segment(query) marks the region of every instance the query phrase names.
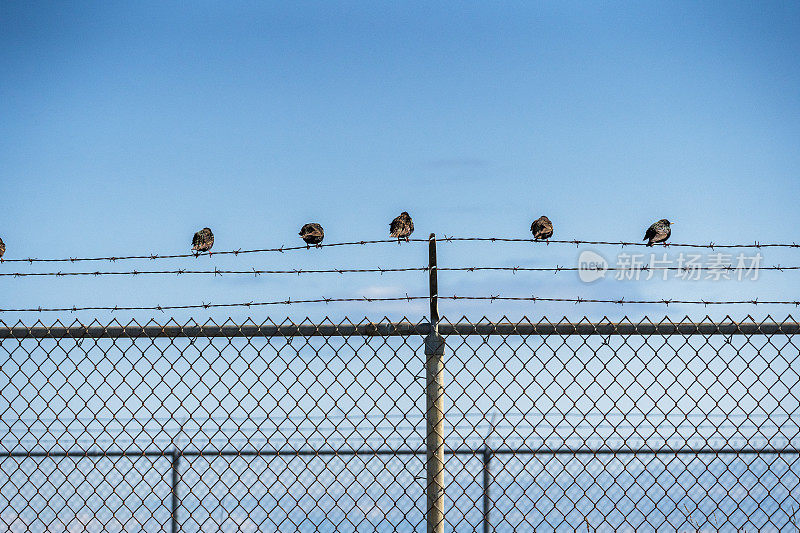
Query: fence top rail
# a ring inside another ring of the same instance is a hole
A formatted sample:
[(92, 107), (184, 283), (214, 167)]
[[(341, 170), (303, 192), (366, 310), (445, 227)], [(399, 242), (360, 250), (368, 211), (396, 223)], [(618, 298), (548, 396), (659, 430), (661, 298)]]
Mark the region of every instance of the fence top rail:
[[(145, 324), (114, 325), (24, 326), (0, 326), (0, 339), (61, 339), (65, 338), (86, 339), (117, 338), (167, 338), (222, 337), (226, 338), (291, 337), (338, 337), (361, 336), (389, 337), (426, 336), (430, 330), (430, 324), (426, 322), (416, 323), (405, 321), (395, 322), (344, 324), (247, 324), (161, 325), (153, 323)], [(439, 323), (439, 333), (444, 336), (497, 335), (603, 335), (772, 335), (776, 334), (791, 335), (800, 333), (800, 323), (796, 322), (713, 321), (695, 322), (577, 322), (482, 322), (472, 323), (463, 321), (454, 323), (444, 322)]]

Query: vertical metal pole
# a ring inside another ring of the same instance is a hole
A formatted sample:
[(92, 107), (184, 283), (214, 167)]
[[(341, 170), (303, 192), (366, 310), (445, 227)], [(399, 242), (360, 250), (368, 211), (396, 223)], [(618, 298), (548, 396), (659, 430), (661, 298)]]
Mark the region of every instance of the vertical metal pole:
[(490, 495), (490, 467), (491, 453), (488, 448), (484, 448), (483, 453), (483, 529), (484, 533), (490, 533), (490, 508), (491, 504)]
[(177, 450), (173, 450), (172, 455), (172, 481), (171, 486), (172, 490), (171, 495), (171, 533), (177, 533), (178, 529), (178, 521), (177, 512), (179, 503), (178, 496), (179, 470), (179, 465), (180, 455)]
[(435, 233), (429, 236), (429, 281), (431, 320), (430, 331), (425, 341), (426, 367), (426, 420), (427, 432), (426, 439), (427, 461), (427, 533), (444, 533), (444, 454), (443, 405), (444, 341), (438, 332), (439, 315), (438, 308), (438, 284)]
[(431, 332), (435, 332), (438, 336), (438, 324), (440, 320), (438, 306), (438, 274), (437, 257), (436, 238), (434, 232), (429, 235), (429, 282), (431, 325)]

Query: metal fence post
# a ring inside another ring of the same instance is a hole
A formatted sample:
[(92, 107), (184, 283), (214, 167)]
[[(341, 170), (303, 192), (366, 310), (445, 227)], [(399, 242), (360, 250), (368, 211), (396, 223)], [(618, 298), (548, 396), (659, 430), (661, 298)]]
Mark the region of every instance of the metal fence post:
[(178, 521), (177, 512), (179, 503), (178, 496), (179, 470), (180, 453), (176, 450), (172, 450), (172, 466), (171, 470), (172, 474), (171, 487), (171, 533), (177, 533), (178, 529)]
[(427, 533), (444, 533), (444, 462), (443, 405), (444, 341), (438, 332), (439, 315), (438, 308), (438, 287), (435, 233), (429, 236), (429, 281), (431, 322), (430, 329), (425, 341), (426, 369), (426, 411), (427, 489)]
[(490, 495), (490, 470), (491, 452), (488, 448), (484, 448), (482, 456), (483, 456), (483, 529), (484, 533), (490, 533), (490, 508), (491, 504)]

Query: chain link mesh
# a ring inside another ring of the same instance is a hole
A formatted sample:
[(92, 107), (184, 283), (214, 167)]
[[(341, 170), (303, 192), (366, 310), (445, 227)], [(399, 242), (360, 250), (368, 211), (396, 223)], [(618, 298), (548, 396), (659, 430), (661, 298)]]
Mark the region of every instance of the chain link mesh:
[[(15, 531), (424, 531), (426, 524), (426, 337), (431, 329), (426, 320), (394, 322), (340, 322), (119, 324), (0, 326), (0, 529)], [(706, 530), (794, 531), (800, 498), (800, 389), (798, 328), (792, 317), (780, 322), (614, 323), (441, 321), (438, 329), (444, 340), (445, 531)]]

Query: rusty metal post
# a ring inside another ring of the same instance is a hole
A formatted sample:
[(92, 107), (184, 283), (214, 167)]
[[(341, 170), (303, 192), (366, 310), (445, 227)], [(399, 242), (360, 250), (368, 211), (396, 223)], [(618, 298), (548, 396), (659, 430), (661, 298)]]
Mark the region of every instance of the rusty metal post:
[(444, 533), (444, 434), (443, 423), (444, 415), (443, 402), (444, 396), (443, 379), (444, 367), (443, 363), (444, 347), (444, 340), (438, 333), (439, 314), (438, 307), (438, 284), (435, 233), (429, 236), (429, 280), (431, 323), (430, 330), (425, 341), (426, 369), (426, 408), (427, 494), (427, 533)]
[(178, 494), (179, 472), (180, 452), (176, 450), (172, 450), (172, 460), (171, 471), (172, 475), (171, 486), (171, 503), (170, 507), (171, 515), (171, 533), (177, 533), (179, 527), (177, 514), (178, 512), (179, 501)]
[(490, 533), (491, 529), (490, 514), (491, 503), (490, 494), (490, 487), (491, 479), (490, 470), (491, 452), (488, 448), (484, 448), (482, 455), (483, 469), (483, 533)]

